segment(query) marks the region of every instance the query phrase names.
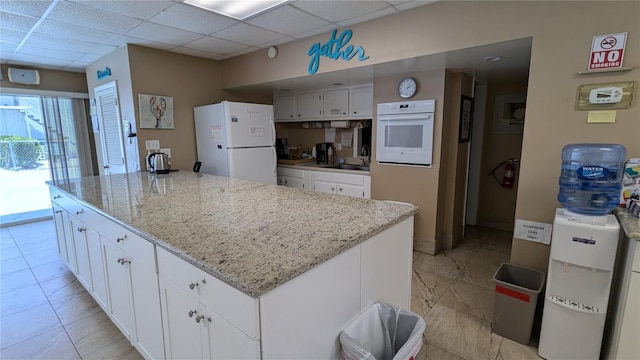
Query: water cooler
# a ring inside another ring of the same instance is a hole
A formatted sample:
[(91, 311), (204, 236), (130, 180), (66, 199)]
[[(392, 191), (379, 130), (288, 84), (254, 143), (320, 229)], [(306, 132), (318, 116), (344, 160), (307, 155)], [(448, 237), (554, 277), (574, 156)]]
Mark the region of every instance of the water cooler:
[(541, 357), (551, 360), (558, 359), (599, 359), (600, 352), (619, 235), (619, 225), (614, 215), (592, 216), (573, 213), (563, 208), (557, 209), (553, 226), (552, 241), (544, 304), (543, 318), (538, 352)]
[(622, 173), (626, 152), (622, 145), (608, 144), (572, 144), (564, 147), (562, 157), (562, 171), (559, 181), (558, 201), (565, 207), (556, 209), (553, 228), (538, 355), (549, 360), (599, 359), (603, 336), (619, 238), (620, 227), (615, 216), (609, 213), (619, 204)]

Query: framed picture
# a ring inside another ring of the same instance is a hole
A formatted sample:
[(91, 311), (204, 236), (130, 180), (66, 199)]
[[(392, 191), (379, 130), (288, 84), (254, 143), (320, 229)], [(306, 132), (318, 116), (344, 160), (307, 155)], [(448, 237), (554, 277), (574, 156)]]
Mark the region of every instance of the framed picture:
[(154, 95), (138, 94), (138, 100), (140, 123), (140, 128), (161, 129), (174, 129), (174, 118), (173, 97)]
[(494, 114), (493, 133), (498, 134), (518, 134), (523, 132), (526, 106), (526, 100), (525, 95), (503, 95), (501, 96), (496, 96), (495, 103)]
[(473, 106), (474, 102), (473, 98), (467, 96), (461, 95), (460, 115), (459, 136), (459, 143), (469, 142), (471, 134), (472, 123), (473, 113)]

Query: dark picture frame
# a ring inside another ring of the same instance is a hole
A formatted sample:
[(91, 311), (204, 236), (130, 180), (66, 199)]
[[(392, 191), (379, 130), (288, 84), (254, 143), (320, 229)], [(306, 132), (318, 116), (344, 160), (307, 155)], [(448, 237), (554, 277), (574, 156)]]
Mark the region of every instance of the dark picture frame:
[(474, 99), (467, 96), (463, 95), (461, 96), (460, 111), (459, 138), (458, 142), (461, 143), (469, 142), (470, 140), (472, 128), (473, 116)]

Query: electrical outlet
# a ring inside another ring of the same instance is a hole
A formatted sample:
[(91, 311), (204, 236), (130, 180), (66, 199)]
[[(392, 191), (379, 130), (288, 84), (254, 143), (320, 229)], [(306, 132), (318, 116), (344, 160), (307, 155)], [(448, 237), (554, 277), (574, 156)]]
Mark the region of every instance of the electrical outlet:
[(169, 148), (162, 148), (158, 150), (159, 152), (167, 154), (170, 159), (171, 157), (171, 149)]
[(156, 150), (160, 148), (160, 141), (158, 140), (146, 140), (145, 143), (146, 150)]

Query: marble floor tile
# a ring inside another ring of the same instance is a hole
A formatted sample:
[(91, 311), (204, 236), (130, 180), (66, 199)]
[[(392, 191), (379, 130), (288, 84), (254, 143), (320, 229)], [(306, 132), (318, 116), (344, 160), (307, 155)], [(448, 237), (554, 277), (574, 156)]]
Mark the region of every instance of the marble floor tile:
[(495, 283), (493, 277), (498, 267), (489, 267), (482, 265), (471, 263), (469, 263), (459, 275), (456, 279), (466, 283), (478, 286), (479, 287), (487, 289), (494, 289)]
[(61, 328), (57, 331), (63, 331), (61, 324), (50, 305), (47, 303), (26, 310), (2, 317), (2, 329), (0, 337), (0, 347), (3, 349), (41, 334), (54, 329)]
[(6, 274), (2, 274), (0, 280), (0, 293), (2, 294), (22, 288), (28, 286), (32, 285), (37, 284), (37, 281), (31, 270), (28, 268), (26, 268), (21, 270), (12, 272)]
[(44, 304), (49, 304), (47, 298), (38, 284), (28, 286), (2, 294), (0, 305), (1, 309), (0, 312), (0, 316), (4, 317), (16, 313)]
[(510, 260), (510, 255), (500, 252), (492, 251), (482, 248), (470, 259), (469, 263), (481, 265), (494, 268), (497, 270), (502, 263), (508, 263)]
[(32, 338), (0, 350), (0, 358), (7, 360), (16, 360), (20, 359), (29, 360), (34, 360), (38, 359), (47, 360), (53, 359), (76, 360), (81, 360), (79, 355), (65, 331), (60, 327), (38, 335)]
[(0, 261), (0, 274), (4, 275), (10, 273), (28, 269), (29, 267), (27, 263), (22, 256), (20, 257), (14, 258)]
[(71, 295), (76, 295), (86, 293), (86, 290), (73, 274), (69, 270), (65, 275), (40, 283), (42, 289), (49, 300), (51, 301)]
[(498, 356), (497, 360), (534, 360), (543, 359), (537, 353), (537, 348), (533, 346), (526, 346), (505, 337), (500, 347)]
[(55, 259), (57, 260), (46, 264), (33, 267), (31, 269), (34, 275), (39, 282), (43, 282), (49, 280), (62, 276), (70, 272), (65, 264), (58, 258)]
[(487, 250), (499, 252), (510, 255), (511, 251), (512, 237), (512, 233), (503, 231), (495, 230), (487, 239), (486, 243), (482, 247)]
[(480, 248), (481, 244), (477, 242), (465, 242), (450, 250), (444, 250), (441, 254), (451, 259), (461, 268), (475, 255)]
[(15, 244), (13, 240), (12, 236), (8, 229), (9, 228), (3, 227), (1, 228), (0, 229), (0, 245), (8, 245), (12, 243)]
[(16, 245), (15, 247), (10, 247), (1, 249), (0, 252), (0, 261), (3, 261), (16, 258), (22, 257), (22, 254)]
[(41, 221), (30, 223), (17, 225), (6, 228), (16, 241), (28, 242), (30, 239), (53, 235), (55, 236), (55, 223), (51, 220), (46, 221)]
[(450, 308), (436, 304), (425, 318), (427, 326), (425, 331), (427, 343), (467, 360), (492, 360), (496, 359), (500, 345), (502, 341), (502, 337), (491, 332), (491, 322), (472, 316), (468, 315)]
[(413, 268), (422, 273), (431, 273), (449, 278), (454, 279), (459, 275), (463, 268), (464, 264), (459, 264), (453, 259), (448, 257), (442, 252), (435, 256), (430, 255), (417, 252), (413, 252)]
[(437, 303), (438, 304), (491, 322), (493, 321), (494, 291), (482, 288), (459, 281), (455, 281), (440, 298)]
[(125, 339), (124, 335), (120, 331), (113, 323), (109, 317), (104, 312), (100, 311), (64, 326), (76, 348), (82, 357), (94, 352), (104, 347)]
[(435, 346), (428, 344), (423, 344), (423, 345), (415, 360), (464, 360), (464, 359), (453, 354), (447, 352)]
[(145, 360), (142, 356), (131, 344), (126, 338), (122, 337), (120, 340), (102, 347), (95, 351), (83, 356), (83, 360), (100, 360), (107, 359), (130, 360)]
[(52, 250), (39, 252), (32, 254), (25, 254), (24, 258), (30, 267), (35, 267), (43, 265), (53, 263), (51, 262), (61, 261), (59, 256), (57, 247)]
[(412, 288), (411, 292), (412, 296), (411, 301), (411, 310), (420, 316), (424, 317), (446, 290), (453, 282), (454, 280), (441, 276), (425, 272), (414, 270), (412, 277)]
[(55, 239), (45, 239), (47, 240), (40, 241), (40, 240), (23, 244), (18, 243), (17, 245), (24, 256), (28, 255), (46, 252), (55, 255), (58, 253), (57, 242)]
[(102, 310), (98, 304), (89, 293), (85, 291), (85, 292), (66, 296), (55, 299), (51, 299), (51, 305), (59, 318), (63, 325), (65, 325), (83, 318)]

